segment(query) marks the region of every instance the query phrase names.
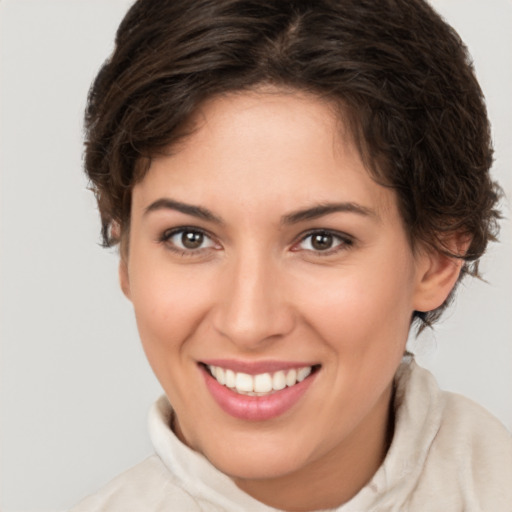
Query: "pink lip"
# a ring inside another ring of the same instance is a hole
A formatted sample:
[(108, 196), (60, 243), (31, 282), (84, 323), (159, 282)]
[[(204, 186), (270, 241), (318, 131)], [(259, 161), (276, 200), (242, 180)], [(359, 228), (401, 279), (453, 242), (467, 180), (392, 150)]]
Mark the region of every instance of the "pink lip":
[[(233, 417), (244, 420), (253, 421), (261, 421), (273, 419), (283, 414), (295, 405), (308, 389), (315, 379), (317, 373), (314, 373), (301, 382), (268, 395), (259, 397), (253, 396), (241, 395), (218, 383), (208, 372), (202, 365), (199, 365), (205, 380), (206, 387), (222, 410)], [(281, 364), (280, 369), (284, 368)], [(292, 366), (293, 369), (298, 366)]]
[(241, 372), (253, 375), (264, 373), (273, 373), (282, 370), (298, 369), (301, 368), (315, 365), (315, 363), (307, 362), (276, 361), (274, 360), (249, 362), (251, 361), (243, 361), (228, 359), (211, 359), (201, 361), (204, 365), (217, 366), (237, 372)]

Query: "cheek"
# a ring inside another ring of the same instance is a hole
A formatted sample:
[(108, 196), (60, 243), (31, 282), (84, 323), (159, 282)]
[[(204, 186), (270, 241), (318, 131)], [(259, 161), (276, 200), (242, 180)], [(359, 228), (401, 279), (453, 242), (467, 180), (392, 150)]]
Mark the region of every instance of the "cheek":
[(130, 276), (132, 299), (141, 340), (148, 357), (153, 366), (153, 359), (164, 356), (168, 352), (176, 353), (199, 325), (209, 302), (208, 293), (208, 288), (205, 284), (205, 278), (197, 268), (193, 269), (182, 268), (177, 270), (171, 266), (163, 264), (141, 265), (134, 259), (133, 271)]
[(324, 275), (311, 275), (302, 286), (302, 310), (309, 323), (330, 344), (335, 344), (337, 349), (358, 352), (376, 348), (380, 345), (385, 349), (391, 343), (403, 343), (407, 337), (412, 311), (412, 289), (408, 261), (403, 261), (393, 265), (365, 265), (363, 269), (353, 268), (332, 269)]

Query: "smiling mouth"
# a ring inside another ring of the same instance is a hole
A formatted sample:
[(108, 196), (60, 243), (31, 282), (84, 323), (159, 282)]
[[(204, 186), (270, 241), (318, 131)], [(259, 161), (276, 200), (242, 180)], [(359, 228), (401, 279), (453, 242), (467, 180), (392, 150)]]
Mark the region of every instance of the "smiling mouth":
[(266, 396), (296, 385), (308, 378), (320, 369), (320, 365), (305, 366), (294, 369), (281, 370), (273, 372), (267, 372), (253, 375), (242, 372), (238, 372), (218, 366), (201, 364), (212, 377), (221, 385), (240, 395), (253, 396), (261, 397)]

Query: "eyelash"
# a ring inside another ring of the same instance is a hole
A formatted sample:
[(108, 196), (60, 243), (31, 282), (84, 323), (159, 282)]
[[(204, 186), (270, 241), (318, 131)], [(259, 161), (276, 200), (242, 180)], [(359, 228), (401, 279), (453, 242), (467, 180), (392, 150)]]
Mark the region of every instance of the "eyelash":
[(303, 249), (319, 257), (327, 257), (348, 249), (354, 245), (354, 239), (346, 234), (327, 229), (312, 229), (305, 233), (301, 234), (298, 241), (292, 247), (292, 251), (300, 251), (297, 247), (308, 239), (316, 235), (332, 237), (334, 246), (325, 250)]
[[(165, 244), (168, 249), (184, 257), (196, 256), (211, 248), (215, 248), (219, 245), (209, 233), (199, 228), (195, 227), (182, 226), (164, 231), (159, 238), (159, 242)], [(308, 239), (316, 235), (327, 236), (332, 237), (333, 241), (339, 241), (334, 247), (323, 250), (305, 249), (304, 250), (319, 257), (326, 257), (348, 249), (354, 245), (354, 239), (346, 234), (326, 229), (313, 229), (303, 233), (298, 237), (298, 241), (294, 243), (291, 249), (294, 253), (301, 250), (298, 246), (303, 243)], [(186, 233), (199, 234), (212, 244), (208, 247), (200, 247), (196, 249), (188, 248), (181, 248), (171, 241), (174, 236), (179, 235), (183, 236)]]
[[(218, 245), (210, 234), (204, 230), (194, 227), (182, 226), (182, 227), (171, 229), (164, 231), (159, 238), (159, 242), (165, 244), (168, 249), (184, 257), (196, 256), (209, 249)], [(174, 236), (179, 235), (183, 236), (185, 233), (189, 233), (202, 235), (205, 240), (209, 240), (211, 242), (211, 246), (207, 247), (200, 247), (196, 249), (178, 247), (175, 243), (171, 242), (171, 240)]]

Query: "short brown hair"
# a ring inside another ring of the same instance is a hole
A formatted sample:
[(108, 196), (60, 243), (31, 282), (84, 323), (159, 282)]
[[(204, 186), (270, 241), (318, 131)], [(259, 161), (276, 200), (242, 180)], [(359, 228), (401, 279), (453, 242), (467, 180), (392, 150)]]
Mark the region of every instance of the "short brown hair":
[[(497, 238), (499, 213), (496, 207), (500, 189), (490, 176), (493, 152), (485, 103), (466, 48), (457, 33), (423, 0), (136, 0), (118, 29), (115, 50), (103, 66), (91, 88), (85, 118), (86, 140), (85, 167), (98, 201), (104, 246), (115, 245), (120, 239), (114, 224), (126, 231), (129, 225), (132, 187), (143, 176), (151, 157), (184, 136), (183, 126), (204, 100), (220, 94), (253, 89), (263, 83), (307, 92), (332, 100), (340, 106), (368, 170), (380, 184), (395, 189), (400, 212), (413, 247), (417, 242), (447, 253), (443, 240), (452, 233), (463, 234), (469, 241), (462, 273), (478, 274), (478, 262), (489, 241)], [(434, 311), (415, 314), (427, 324), (437, 319), (446, 304)]]

